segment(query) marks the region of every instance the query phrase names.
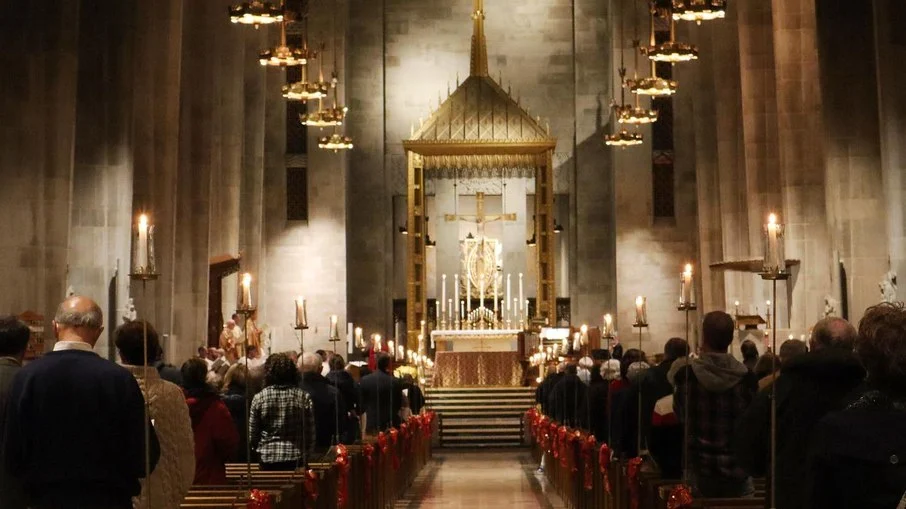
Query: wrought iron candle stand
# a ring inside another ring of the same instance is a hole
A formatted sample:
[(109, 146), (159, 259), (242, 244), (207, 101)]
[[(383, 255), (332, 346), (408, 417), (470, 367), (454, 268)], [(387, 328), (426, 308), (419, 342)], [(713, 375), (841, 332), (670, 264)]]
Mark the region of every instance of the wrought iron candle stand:
[[(677, 308), (680, 311), (684, 312), (685, 320), (685, 335), (687, 343), (687, 351), (686, 358), (687, 364), (685, 386), (685, 396), (686, 402), (684, 405), (684, 422), (689, 422), (689, 409), (690, 405), (688, 404), (689, 376), (691, 355), (692, 348), (690, 327), (691, 323), (690, 314), (698, 308), (692, 300), (681, 302)], [(688, 486), (689, 480), (689, 442), (690, 432), (687, 425), (684, 435), (683, 452), (683, 461), (684, 465), (682, 478), (683, 484)]]
[[(647, 453), (647, 451), (643, 451), (642, 442), (642, 390), (643, 384), (639, 383), (638, 417), (637, 434), (637, 453), (640, 458), (643, 454), (643, 452)], [(638, 347), (640, 354), (643, 350), (642, 345), (644, 329), (649, 327), (647, 321), (636, 321), (632, 326), (638, 330)]]
[[(236, 314), (240, 316), (243, 324), (243, 341), (245, 353), (245, 363), (246, 375), (250, 376), (249, 362), (248, 339), (248, 322), (251, 316), (255, 313), (257, 309), (253, 307), (241, 307), (236, 310)], [(251, 447), (251, 441), (246, 436), (246, 475), (248, 490), (252, 490)], [(246, 423), (250, 417), (251, 393), (250, 388), (251, 384), (246, 382)]]
[[(149, 262), (149, 267), (141, 267), (134, 269), (129, 275), (130, 280), (135, 281), (141, 281), (142, 291), (142, 301), (146, 303), (146, 290), (148, 281), (156, 281), (159, 277), (154, 268)], [(144, 404), (145, 432), (145, 468), (146, 476), (150, 475), (151, 469), (150, 449), (151, 429), (150, 404), (146, 395)], [(143, 364), (144, 378), (147, 384), (149, 372), (148, 335), (147, 329), (148, 325), (147, 321), (143, 320)], [(151, 508), (152, 493), (151, 484), (147, 483), (147, 505)]]
[[(772, 270), (764, 270), (759, 274), (763, 281), (771, 281), (772, 294), (770, 314), (774, 316), (771, 330), (772, 362), (772, 376), (776, 376), (777, 368), (776, 364), (777, 360), (777, 333), (779, 322), (777, 314), (777, 285), (778, 281), (787, 281), (790, 277), (790, 273), (783, 269), (779, 269)], [(771, 421), (771, 457), (770, 472), (771, 486), (770, 509), (776, 509), (776, 462), (777, 440), (777, 412), (776, 383), (772, 383)]]

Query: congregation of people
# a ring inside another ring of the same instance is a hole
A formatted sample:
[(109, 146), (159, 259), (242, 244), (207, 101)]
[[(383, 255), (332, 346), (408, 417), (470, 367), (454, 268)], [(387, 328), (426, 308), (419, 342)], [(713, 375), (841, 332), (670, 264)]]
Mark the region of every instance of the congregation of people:
[(104, 329), (101, 309), (91, 299), (73, 295), (60, 304), (52, 323), (56, 340), (52, 351), (32, 361), (24, 363), (30, 330), (14, 316), (0, 316), (0, 508), (66, 509), (177, 508), (193, 485), (226, 485), (226, 463), (253, 461), (263, 470), (296, 470), (325, 455), (333, 445), (355, 443), (365, 434), (382, 431), (421, 411), (425, 401), (414, 382), (392, 376), (392, 357), (380, 351), (374, 357), (374, 372), (364, 367), (357, 382), (342, 356), (327, 352), (287, 352), (264, 356), (258, 347), (250, 345), (242, 352), (203, 347), (179, 368), (164, 363), (160, 338), (152, 324), (139, 320), (121, 324), (111, 335), (118, 353), (118, 363), (104, 359), (93, 351)]
[[(642, 456), (644, 468), (658, 472), (663, 479), (684, 479), (698, 498), (743, 498), (755, 495), (754, 479), (772, 478), (772, 408), (776, 397), (776, 508), (906, 508), (906, 426), (906, 311), (902, 304), (883, 303), (867, 309), (857, 328), (842, 318), (828, 317), (815, 323), (807, 343), (793, 338), (782, 342), (776, 355), (768, 349), (760, 355), (755, 343), (743, 340), (738, 349), (740, 360), (731, 350), (737, 328), (732, 315), (719, 311), (707, 313), (702, 320), (700, 348), (693, 353), (684, 339), (671, 337), (654, 360), (638, 349), (595, 350), (590, 357), (567, 357), (564, 362), (547, 364), (548, 373), (535, 391), (542, 413), (560, 424), (590, 432), (601, 443), (607, 443), (616, 456), (626, 460)], [(539, 472), (544, 472), (546, 458), (543, 454)]]

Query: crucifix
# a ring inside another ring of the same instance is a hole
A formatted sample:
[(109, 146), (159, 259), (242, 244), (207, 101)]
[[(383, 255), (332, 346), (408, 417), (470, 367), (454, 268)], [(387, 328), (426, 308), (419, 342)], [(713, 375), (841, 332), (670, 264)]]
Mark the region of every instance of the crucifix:
[(486, 215), (484, 212), (484, 193), (478, 192), (476, 195), (476, 214), (470, 215), (445, 214), (444, 218), (448, 222), (463, 221), (477, 224), (477, 231), (479, 240), (484, 240), (484, 224), (499, 221), (516, 221), (517, 217), (516, 213), (507, 213), (496, 215)]

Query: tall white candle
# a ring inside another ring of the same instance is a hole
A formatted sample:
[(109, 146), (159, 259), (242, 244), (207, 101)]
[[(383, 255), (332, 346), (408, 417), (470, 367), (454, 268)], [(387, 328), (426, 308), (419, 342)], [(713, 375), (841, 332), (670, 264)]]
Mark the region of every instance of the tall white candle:
[(447, 309), (448, 309), (447, 316), (448, 321), (451, 323), (451, 327), (454, 319), (453, 300), (454, 299), (449, 299)]
[(139, 215), (138, 228), (138, 245), (136, 249), (136, 258), (134, 270), (140, 273), (148, 272), (148, 217), (144, 214)]
[(338, 315), (330, 315), (329, 339), (333, 340), (335, 339), (339, 339), (338, 324)]
[(693, 303), (693, 281), (692, 277), (693, 273), (693, 269), (691, 264), (686, 264), (684, 270), (681, 275), (681, 290), (680, 305), (688, 305)]
[(470, 267), (467, 266), (467, 271), (465, 283), (466, 289), (466, 313), (471, 315), (471, 276)]
[(296, 328), (307, 328), (307, 318), (306, 303), (304, 297), (299, 296), (295, 301), (296, 307)]
[(350, 355), (354, 352), (354, 344), (353, 327), (354, 327), (352, 323), (347, 323), (347, 354)]
[(613, 324), (612, 315), (608, 313), (603, 316), (603, 336), (608, 337), (613, 337)]
[(765, 235), (764, 246), (764, 265), (763, 269), (767, 272), (780, 272), (785, 271), (785, 255), (783, 247), (783, 227), (778, 221), (776, 214), (772, 213), (768, 217), (768, 221), (764, 228)]
[(511, 287), (511, 274), (508, 273), (506, 280), (506, 290), (505, 299), (506, 319), (511, 319), (510, 311)]
[(458, 273), (454, 275), (454, 301), (456, 306), (455, 315), (453, 316), (457, 316), (461, 313), (459, 311), (460, 305), (460, 290), (459, 275)]
[(495, 317), (495, 321), (497, 316), (498, 308), (498, 286), (497, 275), (495, 272), (494, 276), (493, 285), (493, 309)]
[[(522, 273), (519, 273), (519, 291), (518, 300), (520, 307), (524, 301), (523, 275)], [(519, 309), (521, 317), (525, 317), (525, 310), (521, 308)]]
[(635, 323), (641, 325), (647, 324), (647, 305), (646, 298), (642, 296), (637, 296), (635, 301), (636, 311), (636, 318)]
[(365, 348), (363, 333), (363, 329), (360, 327), (355, 327), (354, 332), (354, 336), (356, 345), (360, 348)]
[(483, 279), (482, 279), (479, 284), (479, 292), (480, 296), (479, 307), (480, 308), (484, 307), (485, 293), (485, 283)]
[(517, 321), (521, 318), (521, 314), (519, 309), (519, 305), (518, 298), (513, 297), (513, 312), (514, 316), (512, 320)]
[(529, 314), (529, 300), (525, 298), (524, 305), (524, 316), (527, 323), (530, 318)]
[(441, 314), (446, 315), (446, 281), (447, 277), (445, 273), (442, 276), (442, 290), (441, 301), (440, 306), (441, 304)]
[(242, 278), (241, 287), (240, 309), (249, 309), (252, 307), (251, 292), (251, 287), (252, 277), (250, 273), (245, 273)]

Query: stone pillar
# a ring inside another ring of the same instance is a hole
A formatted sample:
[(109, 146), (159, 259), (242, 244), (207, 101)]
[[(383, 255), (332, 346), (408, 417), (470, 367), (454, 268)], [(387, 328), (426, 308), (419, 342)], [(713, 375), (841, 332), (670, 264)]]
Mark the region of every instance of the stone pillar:
[[(134, 2), (111, 0), (83, 4), (79, 13), (79, 30), (92, 36), (79, 39), (79, 63), (70, 232), (69, 283), (80, 294), (92, 297), (104, 311), (108, 326), (96, 347), (97, 352), (115, 361), (116, 352), (110, 340), (113, 330), (108, 324), (118, 324), (126, 303), (129, 280), (132, 212), (132, 175), (133, 71), (134, 67), (133, 40), (136, 7)], [(110, 302), (110, 282), (116, 287), (116, 301)]]
[(830, 226), (833, 249), (847, 268), (849, 299), (849, 318), (856, 323), (865, 309), (881, 300), (878, 285), (888, 268), (888, 246), (885, 196), (881, 152), (878, 86), (876, 67), (875, 29), (871, 2), (837, 2), (830, 0), (818, 0), (816, 4), (818, 52), (820, 66), (821, 100), (824, 107), (824, 136), (826, 145), (828, 222)]
[[(779, 286), (779, 291), (786, 291), (792, 297), (788, 307), (790, 324), (793, 329), (804, 330), (815, 322), (823, 310), (823, 299), (831, 290), (832, 255), (827, 222), (825, 163), (826, 155), (818, 62), (815, 56), (818, 50), (815, 9), (815, 0), (772, 0), (772, 8), (775, 72), (777, 100), (777, 131), (784, 214), (781, 219), (787, 226), (787, 257), (801, 260), (801, 265), (793, 270), (793, 279)], [(778, 311), (781, 329), (787, 324), (782, 309)]]

